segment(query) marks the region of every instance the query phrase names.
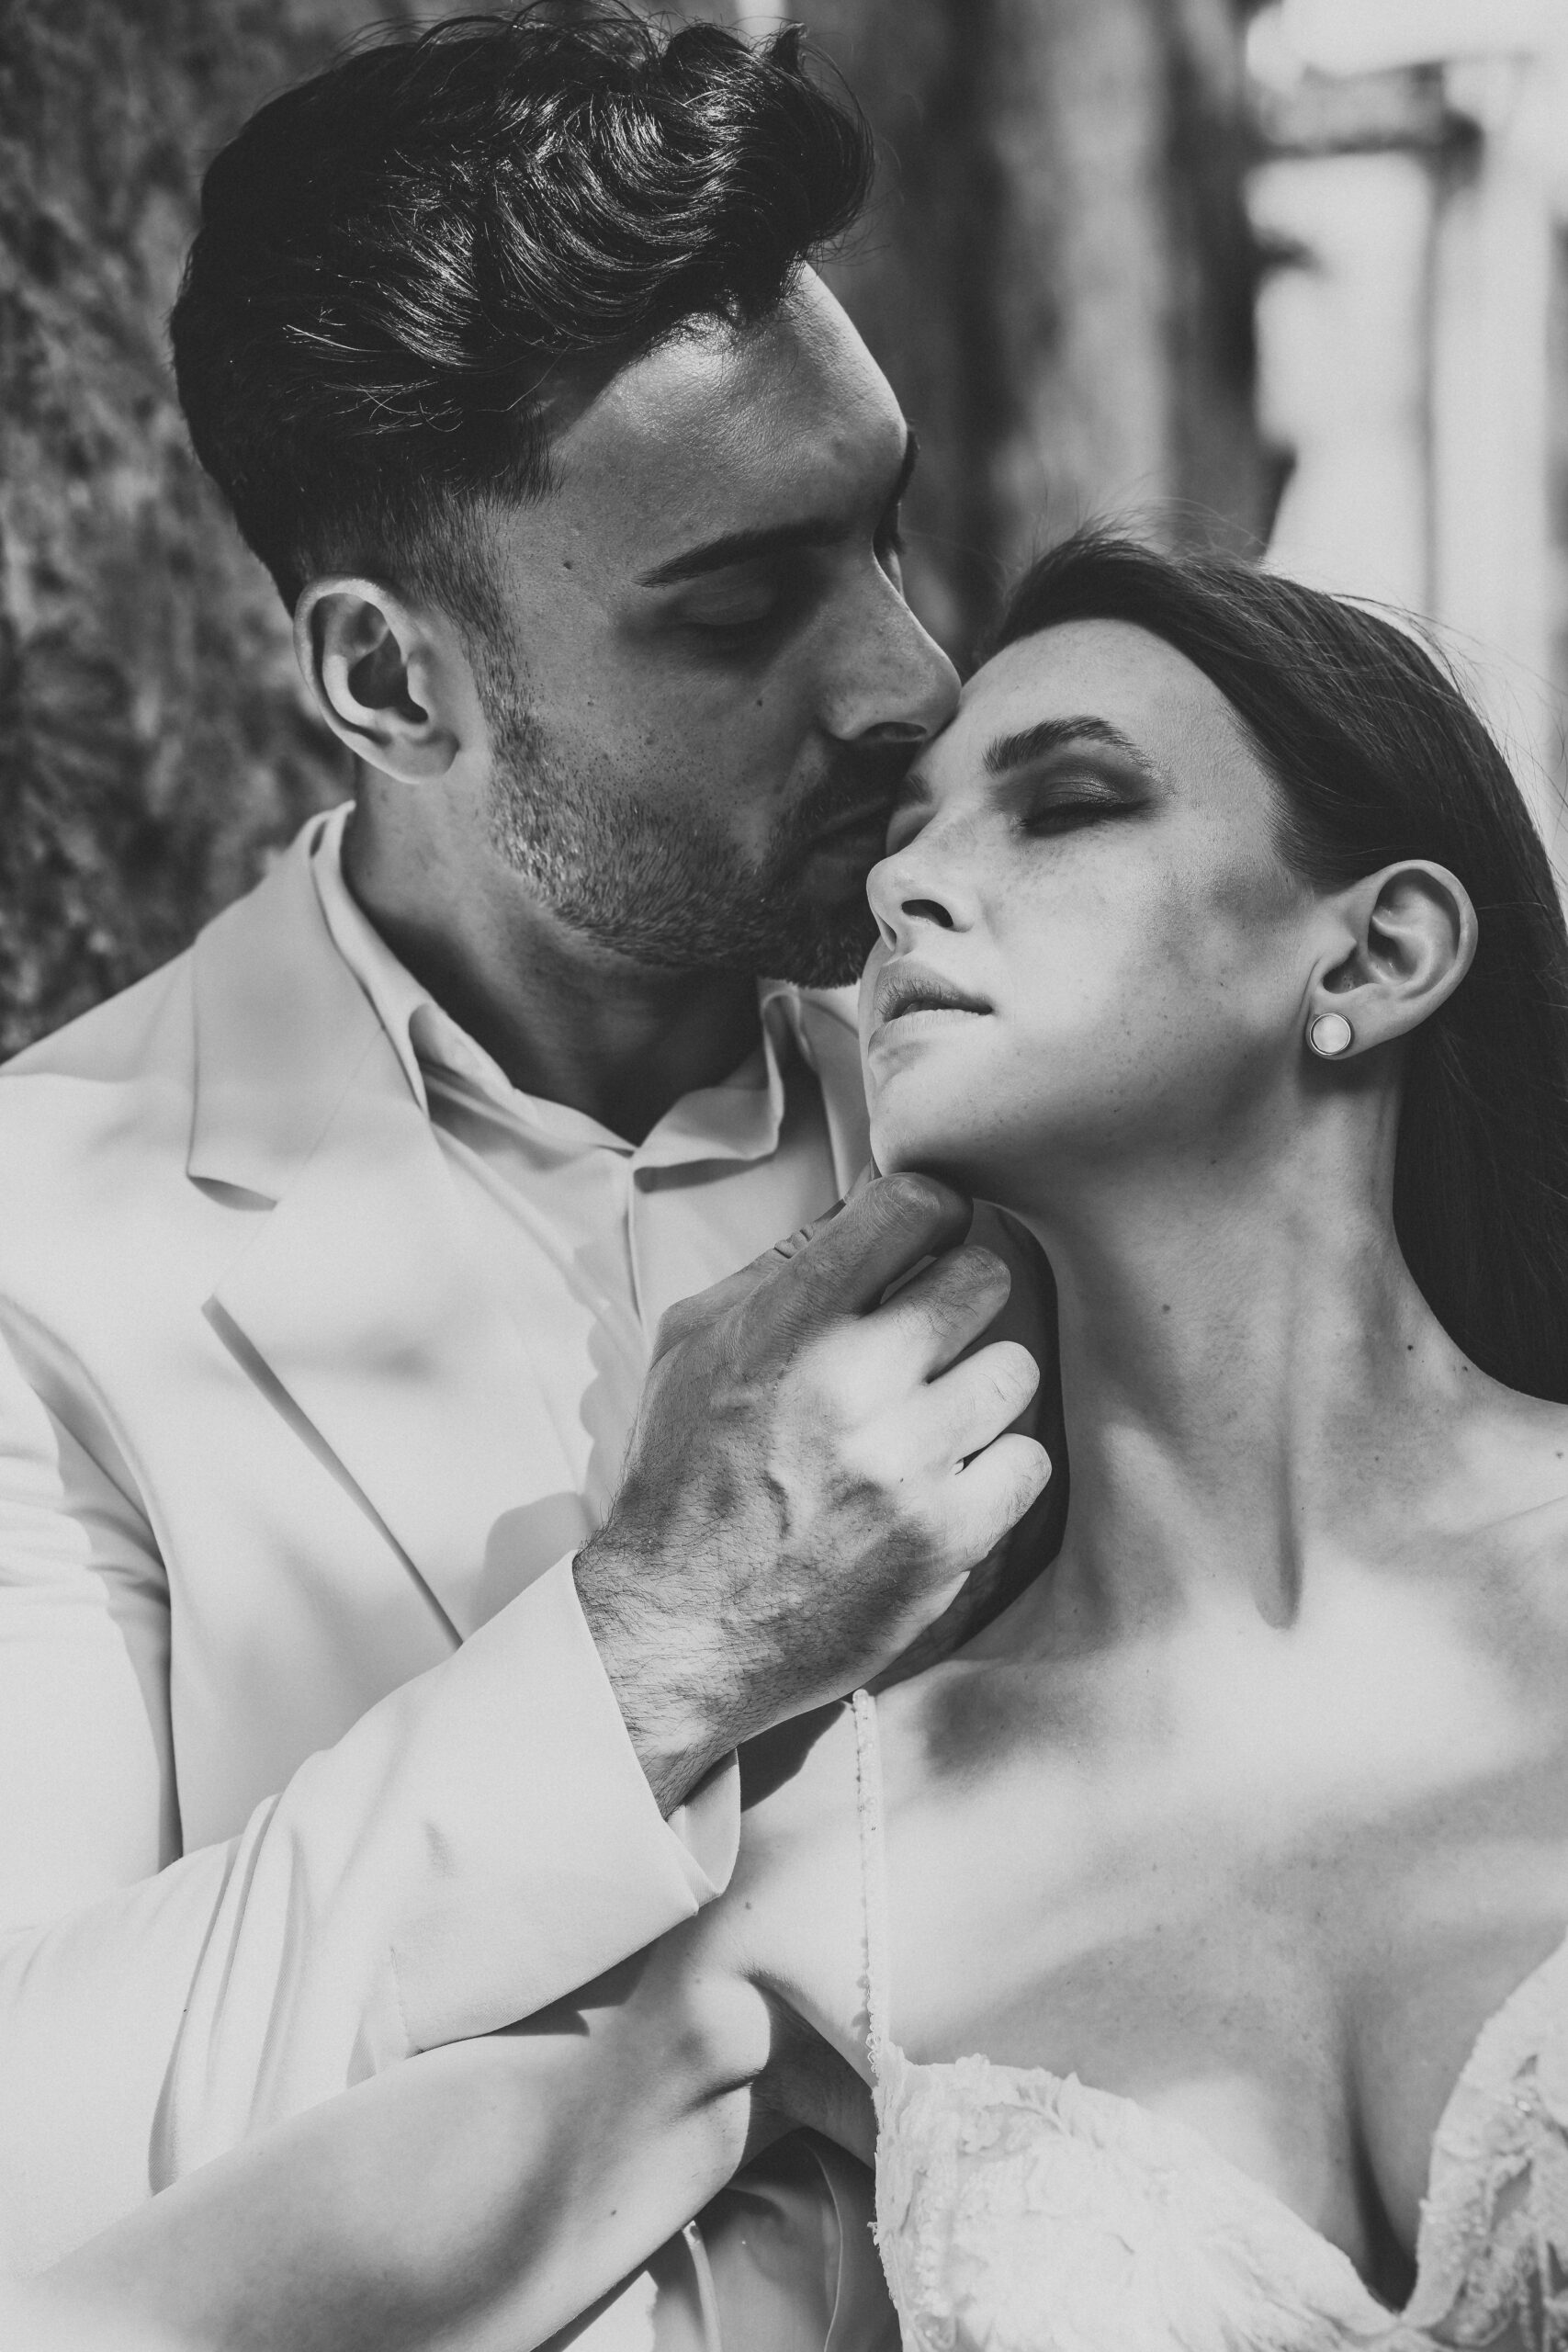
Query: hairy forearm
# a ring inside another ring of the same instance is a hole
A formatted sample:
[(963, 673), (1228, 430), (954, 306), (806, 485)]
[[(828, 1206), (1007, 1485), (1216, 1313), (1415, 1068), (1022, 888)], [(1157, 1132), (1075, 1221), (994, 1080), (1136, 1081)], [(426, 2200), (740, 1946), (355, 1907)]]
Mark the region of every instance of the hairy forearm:
[(582, 1611), (641, 1768), (661, 1812), (667, 1816), (683, 1804), (712, 1768), (739, 1743), (750, 1727), (727, 1702), (731, 1679), (705, 1657), (704, 1628), (675, 1621), (653, 1600), (634, 1593), (652, 1571), (612, 1525), (580, 1553), (573, 1568)]

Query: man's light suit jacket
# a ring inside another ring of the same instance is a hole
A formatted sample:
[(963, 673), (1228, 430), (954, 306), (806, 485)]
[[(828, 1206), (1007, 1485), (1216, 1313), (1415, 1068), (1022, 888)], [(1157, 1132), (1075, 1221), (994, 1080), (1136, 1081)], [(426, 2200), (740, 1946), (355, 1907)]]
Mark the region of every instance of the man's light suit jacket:
[[(326, 933), (301, 842), (181, 958), (0, 1071), (0, 2266), (39, 2267), (197, 2163), (416, 2050), (497, 2029), (566, 1994), (693, 1913), (733, 1860), (737, 1803), (732, 1768), (694, 1803), (685, 1842), (659, 1818), (577, 1604), (569, 1556), (586, 1533), (528, 1350), (466, 1245), (441, 1153), (376, 1015)], [(791, 999), (802, 1049), (822, 1080), (840, 1190), (867, 1156), (855, 1035), (840, 999)]]

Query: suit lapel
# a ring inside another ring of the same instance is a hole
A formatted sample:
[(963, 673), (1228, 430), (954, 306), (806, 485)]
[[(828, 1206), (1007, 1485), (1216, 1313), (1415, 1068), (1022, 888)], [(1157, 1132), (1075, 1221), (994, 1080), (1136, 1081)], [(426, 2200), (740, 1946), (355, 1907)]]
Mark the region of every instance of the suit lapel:
[[(243, 1189), (275, 1204), (221, 1280), (211, 1303), (216, 1328), (231, 1327), (311, 1432), (326, 1447), (458, 1634), (467, 1634), (592, 1531), (529, 1350), (466, 1240), (460, 1202), (429, 1123), (369, 1002), (327, 933), (309, 869), (321, 820), (313, 820), (264, 883), (205, 930), (195, 949), (197, 1084), (187, 1170), (197, 1181)], [(869, 1158), (868, 1122), (849, 992), (786, 992), (800, 1051), (819, 1080), (838, 1188), (845, 1191)]]
[(356, 1487), (460, 1635), (468, 1634), (590, 1531), (549, 1408), (527, 1350), (465, 1238), (459, 1202), (438, 1145), (369, 1004), (330, 942), (309, 874), (307, 836), (256, 893), (205, 933), (197, 952), (197, 1096), (189, 1167), (194, 1176), (271, 1196), (276, 1203), (219, 1285), (212, 1305), (236, 1329)]

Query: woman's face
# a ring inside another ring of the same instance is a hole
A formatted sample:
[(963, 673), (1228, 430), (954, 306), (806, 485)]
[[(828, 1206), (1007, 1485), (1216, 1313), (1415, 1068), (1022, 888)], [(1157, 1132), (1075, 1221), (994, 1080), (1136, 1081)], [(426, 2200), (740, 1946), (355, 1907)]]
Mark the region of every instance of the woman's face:
[(1275, 843), (1276, 795), (1229, 704), (1199, 670), (1163, 641), (1125, 622), (1078, 621), (1051, 628), (1006, 649), (969, 683), (957, 716), (912, 769), (868, 889), (882, 933), (862, 984), (862, 1029), (876, 1159), (884, 1170), (917, 1165), (1014, 1205), (1031, 1205), (1042, 1167), (1090, 1169), (1145, 1153), (1211, 1152), (1300, 1077), (1307, 993), (1321, 946), (1321, 901), (1287, 869)]

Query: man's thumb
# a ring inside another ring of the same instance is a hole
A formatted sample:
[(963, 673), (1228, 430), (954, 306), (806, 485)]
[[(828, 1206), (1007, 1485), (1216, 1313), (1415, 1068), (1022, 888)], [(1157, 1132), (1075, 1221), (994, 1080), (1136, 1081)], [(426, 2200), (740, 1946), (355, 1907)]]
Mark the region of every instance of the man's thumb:
[(844, 1204), (842, 1198), (817, 1218), (763, 1251), (741, 1269), (671, 1306), (660, 1322), (654, 1351), (655, 1361), (694, 1332), (708, 1326), (733, 1307), (744, 1303), (778, 1276), (793, 1257), (836, 1216)]

